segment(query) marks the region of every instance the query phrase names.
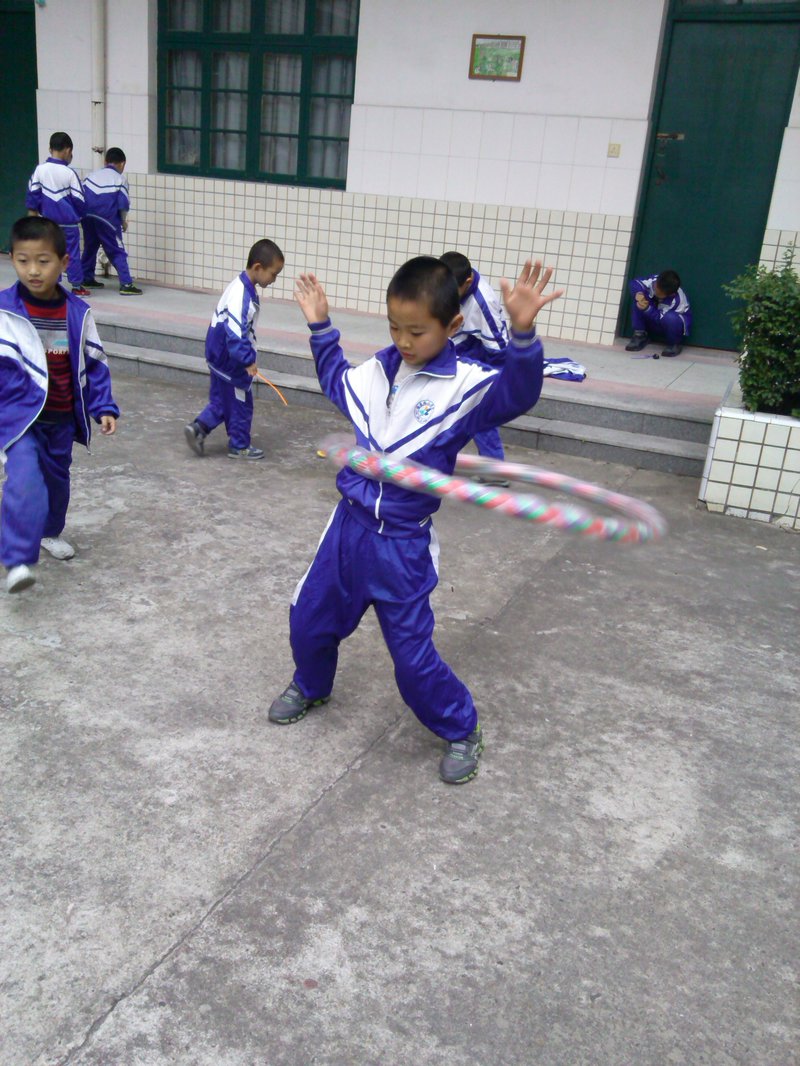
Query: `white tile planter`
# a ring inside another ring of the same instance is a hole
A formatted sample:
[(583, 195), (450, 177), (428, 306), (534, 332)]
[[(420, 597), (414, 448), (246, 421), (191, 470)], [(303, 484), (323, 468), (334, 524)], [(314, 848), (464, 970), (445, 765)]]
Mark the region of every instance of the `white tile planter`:
[(715, 415), (698, 499), (710, 510), (775, 524), (800, 533), (800, 420), (785, 416), (749, 412), (741, 405), (741, 394), (737, 383), (731, 387)]

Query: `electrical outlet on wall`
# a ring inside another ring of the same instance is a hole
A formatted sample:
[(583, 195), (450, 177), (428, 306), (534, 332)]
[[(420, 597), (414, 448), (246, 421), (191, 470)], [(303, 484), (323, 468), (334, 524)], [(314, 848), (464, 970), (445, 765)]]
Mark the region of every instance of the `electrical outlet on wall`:
[(619, 158), (621, 153), (621, 145), (618, 143), (609, 143), (607, 155), (612, 158)]

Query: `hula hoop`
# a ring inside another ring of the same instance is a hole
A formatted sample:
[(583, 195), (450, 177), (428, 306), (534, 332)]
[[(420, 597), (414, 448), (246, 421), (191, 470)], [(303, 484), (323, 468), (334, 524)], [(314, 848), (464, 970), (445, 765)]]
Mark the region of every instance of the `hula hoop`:
[(555, 528), (617, 543), (643, 543), (660, 539), (667, 531), (665, 520), (655, 509), (642, 501), (557, 473), (525, 465), (495, 460), (476, 455), (458, 454), (455, 471), (473, 474), (486, 474), (540, 486), (581, 498), (606, 507), (621, 514), (624, 518), (598, 516), (572, 503), (549, 503), (534, 495), (479, 484), (468, 478), (449, 475), (407, 459), (365, 449), (339, 440), (321, 442), (318, 454), (329, 459), (338, 467), (347, 466), (367, 478), (394, 484), (406, 489), (448, 499), (454, 499)]

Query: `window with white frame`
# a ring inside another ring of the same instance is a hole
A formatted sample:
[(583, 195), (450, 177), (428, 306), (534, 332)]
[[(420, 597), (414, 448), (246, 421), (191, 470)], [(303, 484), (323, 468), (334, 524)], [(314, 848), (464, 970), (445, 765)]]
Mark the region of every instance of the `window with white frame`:
[(350, 113), (353, 99), (358, 21), (358, 0), (159, 0), (159, 169), (168, 172), (263, 180), (304, 185), (344, 188), (346, 175)]

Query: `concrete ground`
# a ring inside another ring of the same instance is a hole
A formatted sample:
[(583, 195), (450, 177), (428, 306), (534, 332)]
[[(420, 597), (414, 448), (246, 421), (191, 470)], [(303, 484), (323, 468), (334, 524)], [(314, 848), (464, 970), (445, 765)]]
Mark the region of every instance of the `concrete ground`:
[(124, 414), (118, 435), (77, 451), (67, 532), (79, 550), (72, 562), (41, 561), (38, 585), (18, 597), (0, 596), (0, 747), (2, 762), (2, 924), (0, 928), (0, 1063), (4, 1066), (161, 1066), (458, 1066), (785, 1065), (797, 1060), (797, 740), (800, 537), (697, 509), (695, 480), (512, 448), (510, 456), (609, 486), (657, 505), (671, 525), (663, 543), (630, 548), (596, 543), (451, 503), (440, 511), (441, 581), (435, 596), (439, 649), (474, 690), (488, 741), (479, 776), (469, 785), (448, 788), (437, 779), (440, 744), (403, 708), (374, 616), (344, 645), (333, 702), (291, 728), (269, 725), (265, 708), (291, 677), (286, 608), (336, 499), (332, 469), (315, 455), (316, 441), (343, 425), (337, 415), (263, 401), (257, 405), (253, 439), (269, 453), (264, 463), (231, 463), (219, 430), (201, 461), (186, 449), (181, 426), (205, 403), (203, 390), (118, 378), (114, 387)]

